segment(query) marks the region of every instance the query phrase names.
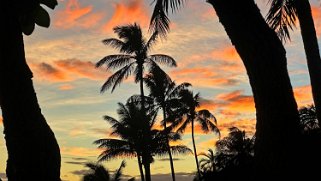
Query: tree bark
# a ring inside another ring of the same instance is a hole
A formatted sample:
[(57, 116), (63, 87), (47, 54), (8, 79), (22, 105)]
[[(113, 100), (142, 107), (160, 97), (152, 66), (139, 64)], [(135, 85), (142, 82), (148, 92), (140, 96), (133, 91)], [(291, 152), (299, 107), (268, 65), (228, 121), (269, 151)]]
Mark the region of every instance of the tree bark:
[(313, 99), (315, 104), (317, 115), (319, 122), (319, 127), (321, 127), (321, 61), (318, 43), (316, 32), (310, 6), (309, 0), (294, 0), (300, 24), (302, 38), (306, 55), (308, 68), (309, 71), (312, 90)]
[[(172, 155), (171, 151), (168, 137), (165, 139), (167, 139), (166, 142), (167, 145), (166, 145), (169, 157), (171, 172), (172, 179), (173, 181), (177, 180), (175, 178), (175, 172), (174, 168)], [(164, 125), (164, 130), (168, 129), (167, 128), (166, 123), (166, 115), (165, 106), (162, 107), (163, 111), (163, 117), (164, 123), (163, 127)]]
[(7, 176), (10, 181), (36, 180), (43, 181), (60, 181), (60, 153), (58, 144), (53, 133), (42, 114), (37, 99), (33, 86), (32, 79), (32, 73), (27, 64), (25, 58), (24, 47), (22, 33), (18, 19), (8, 4), (5, 3), (0, 6), (0, 19), (4, 26), (0, 30), (1, 43), (0, 44), (0, 104), (2, 112), (5, 138), (8, 154), (7, 166), (6, 170)]
[(296, 143), (299, 133), (299, 120), (297, 108), (287, 70), (286, 53), (284, 48), (274, 31), (269, 28), (261, 14), (257, 6), (253, 0), (209, 0), (208, 2), (212, 4), (233, 45), (234, 45), (244, 64), (248, 75), (254, 98), (255, 103), (257, 120), (256, 129), (255, 158), (256, 165), (255, 172), (259, 178), (266, 177), (295, 174), (296, 166), (295, 161), (297, 151), (296, 147), (298, 143)]
[(144, 163), (145, 173), (145, 177), (146, 181), (151, 181), (151, 174), (150, 167), (150, 163)]

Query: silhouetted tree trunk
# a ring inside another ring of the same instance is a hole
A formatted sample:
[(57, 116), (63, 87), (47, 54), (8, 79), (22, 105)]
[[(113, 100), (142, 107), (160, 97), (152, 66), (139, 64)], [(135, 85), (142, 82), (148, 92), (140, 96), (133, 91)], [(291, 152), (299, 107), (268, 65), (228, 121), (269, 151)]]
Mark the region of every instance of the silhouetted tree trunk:
[(0, 104), (2, 112), (5, 138), (8, 154), (7, 167), (6, 171), (8, 179), (12, 181), (34, 180), (39, 181), (60, 181), (60, 154), (59, 147), (55, 138), (54, 134), (51, 130), (41, 112), (33, 86), (32, 79), (32, 73), (26, 63), (24, 51), (23, 37), (18, 19), (8, 4), (1, 2), (0, 11), (0, 20), (3, 25), (0, 31)]
[(296, 163), (295, 165), (295, 158), (297, 158), (295, 146), (298, 146), (296, 142), (299, 134), (299, 120), (297, 108), (287, 70), (286, 53), (284, 48), (274, 31), (269, 28), (261, 14), (257, 6), (253, 0), (209, 0), (208, 2), (212, 4), (232, 43), (235, 47), (243, 62), (246, 68), (255, 101), (257, 122), (256, 127), (256, 138), (255, 151), (256, 173), (259, 178), (273, 177), (274, 176), (291, 174), (285, 171), (290, 171), (295, 174)]
[(321, 127), (321, 61), (316, 32), (310, 6), (309, 0), (294, 0), (297, 11), (298, 17), (300, 23), (301, 33), (304, 45), (304, 48), (306, 53), (308, 69), (309, 71), (313, 97), (319, 122), (319, 126)]
[[(168, 137), (166, 139), (166, 147), (169, 157), (171, 172), (172, 179), (173, 181), (177, 180), (175, 178), (175, 173), (173, 161), (171, 150)], [(167, 129), (166, 122), (166, 113), (165, 109), (166, 110), (165, 106), (162, 106), (163, 111), (164, 129), (165, 130)]]
[(199, 168), (199, 164), (198, 160), (196, 147), (194, 135), (194, 117), (191, 122), (191, 127), (192, 131), (191, 129), (192, 138), (193, 150), (196, 164), (197, 170), (198, 178), (201, 178), (200, 170)]
[(141, 177), (141, 181), (145, 181), (144, 172), (143, 171), (141, 157), (140, 155), (137, 155), (139, 169)]

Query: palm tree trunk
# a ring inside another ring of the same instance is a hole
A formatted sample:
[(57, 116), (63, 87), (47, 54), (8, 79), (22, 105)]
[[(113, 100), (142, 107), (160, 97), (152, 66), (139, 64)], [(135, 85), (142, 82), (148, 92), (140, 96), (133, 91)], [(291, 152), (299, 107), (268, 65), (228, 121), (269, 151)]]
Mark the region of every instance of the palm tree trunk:
[(308, 69), (309, 71), (313, 97), (319, 122), (319, 126), (321, 127), (321, 61), (316, 33), (310, 5), (309, 0), (294, 0), (297, 11), (298, 17), (300, 23), (301, 33), (304, 45), (305, 53), (306, 53)]
[(140, 85), (140, 90), (142, 105), (142, 110), (145, 111), (145, 99), (144, 92), (144, 88), (143, 81), (144, 83), (143, 78), (143, 65), (139, 65), (137, 66), (141, 66), (139, 74), (140, 78), (140, 83), (139, 81)]
[(193, 147), (194, 155), (196, 163), (197, 171), (199, 180), (201, 177), (201, 176), (200, 172), (198, 159), (197, 154), (196, 146), (194, 136), (194, 120), (193, 118), (191, 122), (192, 132), (192, 139)]
[(144, 163), (145, 173), (145, 175), (146, 181), (151, 181), (151, 176), (150, 167), (150, 163)]
[[(173, 181), (177, 180), (175, 178), (175, 173), (174, 168), (172, 155), (169, 142), (168, 137), (167, 138), (166, 142), (167, 144), (167, 149), (169, 157), (170, 164), (171, 170), (172, 179)], [(164, 130), (166, 130), (167, 129), (166, 124), (166, 112), (164, 107), (162, 108), (163, 110), (163, 114), (164, 126)]]
[[(254, 0), (209, 0), (208, 2), (213, 5), (219, 19), (241, 58), (246, 68), (255, 101), (257, 122), (256, 127), (255, 160), (255, 172), (258, 178), (278, 176), (293, 174), (296, 170), (294, 161), (298, 154), (296, 148), (298, 144), (297, 140), (299, 133), (299, 120), (297, 108), (287, 70), (287, 66), (285, 49), (274, 31), (269, 28), (261, 14)], [(292, 171), (290, 173), (285, 171)]]
[(142, 166), (141, 156), (137, 154), (138, 164), (141, 178), (141, 181), (145, 181), (144, 174)]
[(35, 180), (60, 181), (60, 153), (58, 144), (53, 133), (41, 112), (31, 78), (32, 74), (26, 62), (25, 57), (23, 39), (19, 22), (13, 11), (4, 1), (0, 8), (0, 19), (5, 27), (0, 30), (1, 43), (0, 44), (0, 104), (2, 111), (5, 138), (8, 154), (7, 167), (6, 171), (9, 181), (20, 181), (28, 179)]

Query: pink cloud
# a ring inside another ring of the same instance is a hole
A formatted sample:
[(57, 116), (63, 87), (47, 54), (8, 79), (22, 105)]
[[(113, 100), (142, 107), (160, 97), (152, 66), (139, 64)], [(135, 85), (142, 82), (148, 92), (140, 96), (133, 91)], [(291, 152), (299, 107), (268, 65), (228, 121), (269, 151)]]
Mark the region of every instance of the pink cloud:
[(113, 15), (107, 23), (103, 26), (103, 30), (106, 32), (110, 32), (115, 26), (127, 24), (136, 22), (140, 24), (140, 25), (144, 27), (148, 27), (150, 18), (148, 12), (148, 8), (144, 6), (143, 0), (127, 0), (129, 1), (124, 1), (117, 3), (113, 4), (115, 10)]
[(96, 25), (99, 21), (103, 18), (104, 14), (100, 12), (96, 13), (93, 12), (93, 7), (91, 6), (83, 6), (77, 1), (79, 0), (69, 0), (66, 5), (65, 9), (57, 12), (56, 18), (54, 21), (54, 25), (59, 28), (66, 29), (77, 27), (85, 28), (89, 28)]
[[(62, 60), (55, 61), (51, 64), (47, 63), (31, 63), (31, 68), (36, 76), (36, 78), (41, 80), (53, 82), (66, 82), (73, 81), (79, 79), (84, 78), (92, 80), (103, 80), (107, 78), (110, 74), (110, 73), (101, 69), (96, 69), (94, 63), (87, 61), (83, 61), (75, 59), (68, 59)], [(61, 90), (65, 90), (72, 89), (72, 85), (66, 84), (59, 87)]]

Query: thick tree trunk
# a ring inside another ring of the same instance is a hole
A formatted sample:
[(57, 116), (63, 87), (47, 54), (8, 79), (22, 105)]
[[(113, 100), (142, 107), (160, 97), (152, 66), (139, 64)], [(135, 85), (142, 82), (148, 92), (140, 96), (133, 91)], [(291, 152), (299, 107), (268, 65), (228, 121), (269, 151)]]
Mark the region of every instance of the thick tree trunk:
[(4, 26), (0, 30), (0, 91), (0, 104), (2, 111), (5, 138), (8, 154), (7, 167), (6, 171), (8, 179), (12, 181), (34, 180), (38, 181), (56, 181), (60, 180), (60, 154), (59, 147), (55, 138), (54, 134), (51, 130), (41, 112), (33, 86), (32, 79), (32, 73), (26, 63), (24, 51), (23, 39), (18, 19), (9, 7), (1, 5), (0, 10), (0, 19)]
[(291, 170), (291, 175), (295, 172), (297, 153), (296, 145), (298, 146), (297, 140), (299, 132), (299, 120), (297, 108), (287, 70), (286, 56), (285, 50), (274, 31), (269, 28), (261, 14), (257, 6), (253, 0), (208, 0), (212, 4), (216, 12), (228, 35), (240, 56), (246, 68), (253, 94), (256, 108), (257, 123), (256, 126), (256, 141), (255, 148), (256, 172), (257, 176), (270, 177), (290, 174), (286, 171)]
[(309, 71), (313, 97), (319, 122), (319, 126), (321, 127), (321, 61), (318, 43), (316, 32), (313, 19), (310, 5), (309, 0), (294, 0), (297, 11), (298, 17), (300, 23), (301, 33), (304, 45), (305, 53), (306, 53), (308, 69)]
[[(177, 180), (175, 178), (175, 173), (173, 161), (172, 155), (169, 142), (169, 140), (167, 137), (166, 144), (168, 145), (166, 145), (169, 157), (171, 172), (172, 179), (173, 181)], [(168, 129), (167, 128), (166, 123), (166, 114), (165, 107), (162, 107), (163, 111), (163, 117), (164, 123), (163, 127), (164, 125), (164, 130)]]
[(198, 177), (200, 180), (201, 176), (199, 167), (199, 163), (198, 160), (196, 147), (194, 135), (194, 118), (191, 123), (192, 135), (192, 141), (194, 154), (197, 170)]

